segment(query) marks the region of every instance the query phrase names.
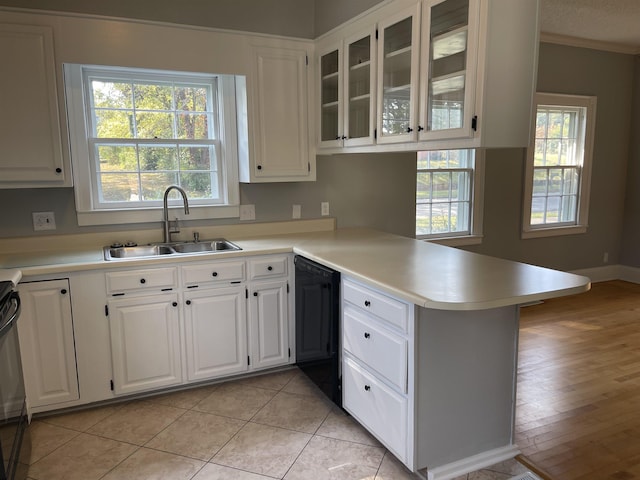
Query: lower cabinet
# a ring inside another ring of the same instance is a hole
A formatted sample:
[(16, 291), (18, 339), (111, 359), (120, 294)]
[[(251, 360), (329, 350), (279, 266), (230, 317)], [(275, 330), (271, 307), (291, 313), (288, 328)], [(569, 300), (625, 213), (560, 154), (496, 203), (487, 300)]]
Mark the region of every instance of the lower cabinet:
[(79, 399), (73, 324), (69, 283), (68, 279), (60, 279), (36, 282), (20, 283), (19, 288), (22, 304), (22, 312), (18, 324), (19, 337), (27, 398), (30, 407), (41, 407), (68, 402)]
[(178, 297), (176, 294), (163, 294), (110, 301), (108, 305), (112, 351), (113, 377), (113, 386), (115, 394), (126, 394), (174, 385), (182, 383), (180, 324)]
[(288, 285), (286, 280), (263, 282), (252, 285), (249, 295), (250, 302), (249, 313), (249, 322), (251, 349), (251, 368), (256, 369), (280, 365), (288, 363), (290, 354), (289, 347), (288, 322)]
[(246, 307), (246, 291), (244, 286), (225, 288), (217, 288), (185, 293), (184, 308), (187, 361), (187, 380), (192, 381), (201, 380), (246, 371), (248, 367), (247, 356)]

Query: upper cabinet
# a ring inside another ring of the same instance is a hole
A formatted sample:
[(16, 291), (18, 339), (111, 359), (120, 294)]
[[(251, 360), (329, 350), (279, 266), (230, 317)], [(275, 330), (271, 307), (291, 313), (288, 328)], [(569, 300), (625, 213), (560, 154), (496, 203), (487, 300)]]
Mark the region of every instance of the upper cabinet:
[(270, 182), (305, 181), (315, 180), (315, 155), (311, 155), (309, 137), (309, 84), (312, 80), (308, 74), (308, 55), (306, 50), (286, 45), (277, 47), (253, 46), (251, 89), (247, 93), (249, 97), (249, 110), (244, 105), (238, 110), (249, 114), (248, 150), (244, 151), (240, 146), (240, 182)]
[(4, 73), (0, 77), (0, 97), (4, 112), (0, 117), (0, 188), (51, 187), (70, 186), (71, 175), (63, 160), (55, 69), (52, 31), (49, 27), (12, 24), (0, 24), (0, 61)]
[(375, 143), (375, 116), (373, 115), (376, 98), (375, 94), (376, 78), (376, 45), (375, 28), (371, 27), (351, 34), (338, 44), (320, 45), (317, 68), (320, 76), (320, 108), (318, 137), (321, 147), (334, 147), (372, 145)]
[[(524, 147), (528, 145), (530, 114), (537, 70), (538, 34), (538, 0), (422, 0), (398, 0), (371, 11), (319, 40), (320, 45), (335, 45), (335, 49), (318, 49), (320, 124), (318, 146), (321, 152), (364, 152), (453, 148), (498, 147)], [(349, 77), (353, 77), (353, 63), (349, 61), (349, 45), (353, 40), (352, 31), (367, 29), (373, 31), (369, 54), (373, 82), (368, 87), (368, 94), (376, 97), (377, 101), (368, 103), (368, 111), (358, 115), (374, 120), (375, 128), (367, 142), (352, 142), (351, 95)]]

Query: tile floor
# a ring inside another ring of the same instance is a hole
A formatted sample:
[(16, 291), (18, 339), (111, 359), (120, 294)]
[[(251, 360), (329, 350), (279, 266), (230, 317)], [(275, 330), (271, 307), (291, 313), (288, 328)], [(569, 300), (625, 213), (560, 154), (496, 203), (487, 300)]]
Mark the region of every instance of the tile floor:
[[(116, 480), (268, 480), (408, 480), (416, 478), (359, 425), (332, 404), (296, 369), (285, 371), (167, 394), (65, 414), (36, 418), (28, 428), (18, 477), (33, 480)], [(456, 480), (503, 480), (526, 471), (519, 463), (511, 461), (461, 477)]]

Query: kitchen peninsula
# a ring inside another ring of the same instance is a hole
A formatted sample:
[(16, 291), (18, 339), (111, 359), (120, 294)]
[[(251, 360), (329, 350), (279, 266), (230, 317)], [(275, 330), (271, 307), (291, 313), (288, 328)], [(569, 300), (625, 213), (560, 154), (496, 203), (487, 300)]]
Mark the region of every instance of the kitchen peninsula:
[[(453, 477), (517, 455), (517, 446), (513, 444), (519, 305), (540, 300), (588, 291), (590, 283), (588, 278), (544, 268), (493, 258), (369, 229), (353, 228), (261, 236), (225, 235), (243, 250), (236, 252), (105, 262), (100, 246), (68, 251), (0, 255), (0, 266), (21, 268), (26, 281), (68, 278), (73, 302), (73, 322), (80, 394), (77, 399), (54, 407), (59, 408), (116, 398), (117, 394), (103, 386), (114, 376), (108, 323), (102, 310), (109, 301), (104, 277), (125, 270), (167, 271), (177, 265), (182, 269), (208, 261), (249, 262), (249, 293), (254, 267), (284, 255), (290, 263), (294, 252), (342, 273), (343, 344), (342, 361), (344, 407), (411, 470), (420, 471), (430, 479)], [(188, 293), (176, 287), (176, 301)], [(174, 386), (189, 383), (181, 377)], [(183, 282), (186, 270), (180, 270), (179, 277)], [(289, 333), (289, 346), (296, 336)]]

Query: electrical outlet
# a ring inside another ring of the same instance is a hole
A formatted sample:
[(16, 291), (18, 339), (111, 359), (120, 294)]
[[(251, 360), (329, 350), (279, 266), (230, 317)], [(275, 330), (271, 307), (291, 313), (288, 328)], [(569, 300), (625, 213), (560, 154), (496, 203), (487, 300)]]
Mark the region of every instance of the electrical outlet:
[(300, 219), (301, 217), (301, 205), (293, 205), (293, 209), (292, 216), (293, 219)]
[(243, 221), (255, 220), (255, 205), (251, 204), (249, 205), (240, 205), (240, 220)]
[(608, 252), (604, 252), (603, 257), (603, 263), (608, 263), (609, 259), (609, 254)]
[(47, 230), (56, 230), (56, 225), (54, 212), (32, 212), (33, 225), (34, 231)]
[(321, 202), (321, 215), (324, 216), (328, 216), (330, 213), (329, 206), (329, 202)]

